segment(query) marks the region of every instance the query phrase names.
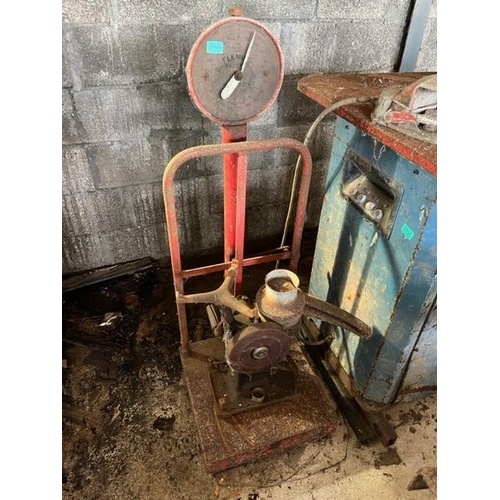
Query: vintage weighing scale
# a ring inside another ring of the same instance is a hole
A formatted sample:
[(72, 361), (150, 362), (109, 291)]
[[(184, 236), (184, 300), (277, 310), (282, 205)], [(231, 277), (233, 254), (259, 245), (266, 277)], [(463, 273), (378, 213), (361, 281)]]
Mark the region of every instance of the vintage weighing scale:
[[(280, 91), (284, 73), (282, 52), (278, 42), (269, 30), (255, 20), (239, 17), (233, 10), (232, 17), (217, 22), (201, 34), (191, 50), (186, 69), (189, 91), (193, 101), (203, 114), (222, 127), (222, 143), (193, 147), (180, 152), (167, 164), (163, 179), (163, 190), (181, 341), (181, 360), (207, 473), (214, 473), (273, 454), (331, 433), (339, 423), (335, 403), (297, 341), (303, 317), (316, 318), (341, 327), (364, 339), (371, 336), (371, 327), (340, 308), (309, 295), (300, 290), (296, 274), (311, 174), (311, 156), (305, 145), (291, 138), (246, 141), (248, 123), (257, 119), (270, 108)], [(302, 168), (291, 248), (284, 246), (259, 256), (246, 257), (244, 253), (247, 174), (248, 153), (288, 147), (302, 156)], [(224, 261), (218, 264), (191, 269), (182, 269), (174, 188), (174, 175), (190, 159), (223, 155), (224, 183)], [(253, 301), (242, 297), (244, 267), (279, 261), (289, 261), (289, 268), (270, 271)], [(206, 303), (214, 337), (190, 342), (185, 303)], [(222, 285), (216, 290), (190, 295), (184, 294), (184, 279), (220, 272)]]

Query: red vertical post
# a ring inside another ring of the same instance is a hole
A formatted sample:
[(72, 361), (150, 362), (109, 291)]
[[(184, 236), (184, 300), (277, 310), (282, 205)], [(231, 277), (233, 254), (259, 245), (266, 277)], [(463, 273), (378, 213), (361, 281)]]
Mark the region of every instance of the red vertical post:
[[(224, 179), (223, 183), (224, 197), (224, 262), (229, 262), (236, 257), (237, 229), (237, 218), (241, 216), (237, 211), (237, 204), (238, 176), (238, 161), (239, 154), (225, 154), (223, 159), (224, 165)], [(247, 137), (247, 124), (239, 126), (222, 126), (222, 144), (246, 141)], [(239, 271), (235, 282), (235, 289), (241, 285), (241, 271)], [(245, 193), (246, 191), (246, 154), (245, 156)], [(240, 270), (242, 267), (242, 261), (240, 261)], [(243, 211), (243, 224), (244, 222), (244, 209)], [(240, 257), (243, 258), (242, 251)]]
[(247, 153), (243, 153), (238, 156), (237, 165), (236, 215), (235, 248), (235, 257), (239, 264), (235, 278), (234, 287), (234, 295), (236, 296), (240, 295), (242, 286), (243, 276), (244, 245), (245, 235), (246, 196), (247, 188), (247, 168), (248, 158)]

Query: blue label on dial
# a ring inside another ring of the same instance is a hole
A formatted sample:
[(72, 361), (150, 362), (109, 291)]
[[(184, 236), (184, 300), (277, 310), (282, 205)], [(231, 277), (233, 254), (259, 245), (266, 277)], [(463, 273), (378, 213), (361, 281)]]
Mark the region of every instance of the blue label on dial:
[(224, 42), (220, 41), (210, 40), (208, 40), (206, 49), (208, 54), (223, 54), (224, 52)]

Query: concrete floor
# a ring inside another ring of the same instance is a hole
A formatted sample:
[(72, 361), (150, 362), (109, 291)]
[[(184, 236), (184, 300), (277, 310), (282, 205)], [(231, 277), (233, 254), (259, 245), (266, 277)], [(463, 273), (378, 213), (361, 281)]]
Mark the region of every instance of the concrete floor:
[[(63, 500), (171, 500), (271, 500), (291, 499), (298, 500), (429, 499), (434, 498), (431, 489), (408, 491), (408, 486), (421, 467), (436, 467), (437, 423), (436, 396), (400, 405), (386, 413), (399, 436), (394, 446), (386, 449), (379, 443), (361, 447), (340, 413), (340, 424), (330, 436), (288, 452), (212, 476), (205, 473), (178, 352), (178, 333), (171, 277), (159, 268), (65, 294), (63, 304), (63, 354), (67, 368), (63, 368)], [(108, 330), (100, 326), (104, 313), (120, 310), (122, 317), (119, 326)], [(203, 315), (192, 314), (190, 318), (190, 331), (196, 334), (207, 330), (208, 323)], [(262, 283), (262, 278), (255, 270), (255, 283)]]
[(356, 500), (372, 498), (392, 500), (431, 499), (436, 498), (430, 489), (409, 491), (408, 487), (420, 467), (436, 467), (436, 395), (415, 402), (402, 404), (387, 413), (398, 434), (398, 439), (393, 447), (385, 448), (379, 443), (368, 446), (359, 445), (350, 427), (343, 421), (332, 435), (319, 441), (285, 454), (280, 457), (268, 459), (218, 475), (220, 487), (219, 500), (287, 499), (306, 500)]

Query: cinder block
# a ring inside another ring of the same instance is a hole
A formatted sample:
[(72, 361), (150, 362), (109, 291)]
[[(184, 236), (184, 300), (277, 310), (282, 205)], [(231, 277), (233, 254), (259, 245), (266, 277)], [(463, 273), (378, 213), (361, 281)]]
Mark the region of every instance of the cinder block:
[(155, 182), (157, 183), (145, 184), (126, 188), (125, 193), (126, 197), (130, 198), (131, 204), (133, 210), (135, 225), (138, 227), (160, 224), (165, 221), (165, 211), (163, 199), (162, 182)]
[(67, 144), (80, 143), (83, 135), (80, 123), (75, 109), (72, 90), (64, 89), (62, 91), (62, 140), (63, 144)]
[(96, 268), (101, 266), (102, 259), (106, 262), (110, 262), (104, 256), (108, 249), (103, 252), (98, 252), (95, 248), (94, 240), (98, 237), (94, 235), (75, 236), (70, 234), (63, 233), (62, 238), (62, 273), (64, 274)]
[[(246, 206), (250, 207), (269, 203), (270, 196), (275, 195), (264, 180), (265, 176), (260, 169), (248, 170), (247, 181), (247, 191)], [(210, 213), (223, 213), (223, 174), (208, 177), (208, 192), (210, 203)]]
[[(191, 147), (202, 145), (204, 142), (204, 133), (201, 128), (190, 130), (168, 130), (163, 140), (164, 162), (162, 169), (162, 177), (165, 168), (173, 157), (182, 151)], [(175, 176), (175, 180), (190, 178), (194, 177), (210, 175), (206, 170), (206, 166), (211, 162), (212, 158), (192, 160), (186, 163), (179, 168)]]
[[(247, 178), (247, 199), (246, 204), (247, 208), (284, 202), (288, 200), (290, 186), (293, 173), (293, 169), (291, 165), (278, 165), (278, 166), (249, 170)], [(207, 183), (210, 213), (217, 214), (223, 214), (223, 174), (207, 177)]]
[(437, 18), (430, 18), (428, 21), (417, 62), (415, 71), (437, 71)]
[(292, 25), (285, 25), (282, 29), (282, 42), (287, 58), (291, 63), (287, 70), (289, 74), (301, 74), (319, 72), (387, 71), (392, 70), (398, 54), (404, 25), (397, 23), (389, 23), (373, 21), (340, 21), (333, 23), (305, 23), (299, 31)]
[(155, 25), (127, 26), (72, 26), (69, 31), (71, 38), (73, 60), (78, 64), (81, 72), (80, 78), (85, 86), (116, 85), (135, 83), (145, 83), (165, 80), (180, 75), (181, 69), (180, 36), (178, 26), (166, 25)]
[(63, 44), (62, 57), (62, 66), (61, 71), (62, 75), (62, 88), (68, 88), (72, 86), (72, 80), (69, 65), (65, 48), (65, 44)]
[(246, 233), (249, 242), (260, 243), (264, 241), (269, 244), (268, 247), (270, 249), (276, 246), (279, 242), (286, 218), (287, 208), (287, 203), (272, 203), (274, 204), (255, 206), (248, 209), (246, 216)]
[[(81, 90), (83, 85), (81, 79), (81, 75), (83, 72), (81, 67), (82, 59), (75, 47), (74, 39), (72, 31), (74, 25), (68, 24), (63, 24), (62, 29), (62, 45), (63, 67), (63, 87), (71, 87), (75, 90)], [(64, 83), (70, 83), (68, 85)]]
[(202, 250), (222, 245), (223, 236), (222, 232), (223, 222), (222, 212), (218, 211), (217, 195), (220, 184), (216, 175), (210, 177), (200, 177), (183, 179), (175, 184), (176, 211), (179, 224), (179, 236), (182, 252), (186, 254), (195, 254)]
[(195, 20), (204, 19), (211, 19), (216, 20), (220, 17), (219, 4), (218, 0), (194, 0), (180, 3), (175, 0), (117, 0), (118, 22), (130, 24), (152, 22), (165, 22), (170, 23), (185, 24)]
[[(248, 167), (249, 171), (259, 169), (272, 169), (277, 165), (278, 161), (277, 162), (278, 155), (281, 150), (276, 149), (267, 151), (251, 153), (248, 157)], [(249, 127), (248, 136), (248, 140), (260, 140), (273, 139), (277, 137), (277, 130), (276, 126), (255, 126), (251, 124)]]
[[(178, 130), (169, 130), (164, 140), (165, 161), (165, 165), (177, 154), (186, 148), (201, 145), (206, 145), (217, 144), (221, 142), (221, 127), (203, 117), (201, 119), (202, 125), (200, 129), (195, 129), (183, 132)], [(189, 161), (184, 166), (180, 167), (176, 175), (176, 179), (184, 179), (199, 176), (208, 176), (222, 174), (222, 156), (213, 156)]]
[(251, 122), (249, 126), (269, 126), (277, 124), (278, 114), (278, 101), (279, 95), (269, 109), (262, 115), (257, 119)]
[(336, 23), (314, 22), (305, 22), (300, 25), (288, 23), (282, 25), (281, 36), (281, 44), (285, 59), (285, 74), (307, 74), (325, 71), (335, 71), (335, 66), (334, 61), (336, 52), (337, 32)]
[(97, 174), (98, 184), (99, 189), (141, 184), (161, 181), (164, 167), (164, 161), (163, 148), (160, 140), (151, 140), (143, 139), (138, 141), (128, 142), (119, 141), (89, 144), (84, 147), (94, 170)]
[[(311, 124), (324, 108), (313, 100), (297, 90), (298, 81), (302, 77), (292, 76), (286, 76), (278, 100), (278, 118), (277, 122), (279, 127), (286, 127), (304, 124)], [(329, 122), (334, 118), (329, 116), (324, 119)]]
[(94, 234), (135, 226), (136, 222), (131, 196), (123, 189), (109, 189), (83, 193), (79, 193), (63, 196), (63, 233), (75, 235)]
[(264, 204), (269, 203), (270, 199), (274, 196), (274, 193), (270, 192), (269, 187), (265, 182), (266, 174), (269, 170), (274, 170), (275, 166), (269, 166), (259, 169), (249, 170), (247, 178), (247, 196), (246, 203), (247, 209)]
[(208, 209), (210, 214), (223, 214), (223, 177), (222, 173), (205, 178), (207, 179), (207, 184), (206, 188), (208, 192), (208, 199), (210, 200)]
[[(259, 179), (260, 199), (263, 201), (260, 204), (265, 206), (278, 203), (288, 203), (293, 176), (293, 167), (290, 165), (284, 165), (280, 164), (271, 169), (262, 169), (258, 171), (260, 175)], [(251, 205), (258, 205), (255, 203)]]
[(156, 259), (164, 258), (169, 256), (168, 239), (167, 231), (165, 222), (164, 222), (150, 226), (145, 226), (141, 228), (141, 232), (138, 233), (138, 240), (143, 243), (144, 248), (143, 252), (137, 254), (140, 255), (146, 255)]
[(156, 183), (110, 189), (103, 189), (93, 192), (77, 193), (63, 197), (63, 233), (68, 234), (79, 235), (111, 232), (120, 229), (162, 223), (165, 219), (165, 212), (163, 202), (161, 181)]
[[(237, 6), (243, 8), (245, 17), (247, 17), (258, 20), (267, 19), (282, 19), (293, 20), (310, 19), (314, 16), (315, 6), (315, 2), (309, 1), (293, 0), (289, 0), (285, 2), (281, 2), (278, 0), (238, 0)], [(230, 8), (235, 6), (235, 2), (226, 0), (224, 2), (224, 14), (226, 14)]]
[(63, 274), (73, 272), (87, 270), (146, 257), (161, 258), (168, 256), (167, 237), (165, 223), (148, 226), (142, 226), (138, 228), (127, 228), (105, 233), (76, 236), (63, 234)]
[[(313, 168), (316, 162), (329, 159), (331, 152), (331, 148), (334, 131), (334, 121), (324, 121), (319, 124), (309, 140), (308, 146), (313, 162)], [(312, 120), (311, 123), (293, 127), (283, 127), (278, 130), (279, 137), (289, 137), (304, 143), (307, 134), (312, 124)], [(277, 161), (281, 164), (285, 165), (292, 164), (296, 164), (298, 155), (293, 150), (282, 150), (281, 154), (278, 156)]]
[(107, 0), (62, 0), (62, 18), (64, 23), (76, 23), (91, 24), (106, 23), (109, 21), (108, 4)]
[(410, 9), (413, 3), (415, 3), (410, 0), (393, 0), (387, 3), (386, 11), (383, 17), (384, 21), (390, 23), (395, 23), (406, 24), (409, 14)]
[(82, 146), (62, 146), (62, 191), (64, 195), (92, 191), (96, 190), (94, 184), (86, 153)]
[(405, 20), (410, 0), (367, 0), (363, 1), (341, 0), (319, 0), (317, 15), (319, 19), (338, 19), (369, 20), (384, 19), (387, 21), (392, 21), (400, 19)]
[(404, 27), (404, 23), (389, 23), (372, 21), (359, 21), (353, 22), (343, 21), (338, 23), (337, 30), (337, 45), (334, 59), (330, 68), (331, 71), (342, 72), (368, 71), (379, 72), (393, 71), (399, 55)]
[[(257, 198), (264, 199), (263, 203), (248, 203), (247, 220), (247, 235), (254, 240), (261, 238), (268, 238), (274, 235), (280, 235), (283, 229), (289, 204), (291, 186), (293, 175), (293, 169), (291, 165), (282, 165), (274, 172), (263, 170), (259, 171), (260, 193)], [(305, 225), (309, 227), (317, 227), (319, 220), (323, 199), (326, 175), (329, 161), (314, 162), (314, 169), (309, 194)]]
[(185, 88), (176, 82), (141, 85), (136, 87), (97, 87), (74, 93), (75, 110), (81, 125), (81, 131), (78, 142), (96, 142), (122, 140), (135, 140), (139, 138), (147, 138), (157, 129), (179, 128), (188, 129), (199, 128), (201, 123), (199, 114), (192, 103)]

